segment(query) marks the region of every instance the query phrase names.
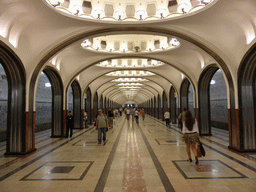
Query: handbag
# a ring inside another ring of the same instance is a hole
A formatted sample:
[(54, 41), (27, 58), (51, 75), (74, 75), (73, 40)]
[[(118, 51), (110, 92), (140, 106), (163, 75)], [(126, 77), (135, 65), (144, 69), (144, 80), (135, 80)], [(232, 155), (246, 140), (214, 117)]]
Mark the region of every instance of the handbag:
[(205, 152), (204, 147), (203, 147), (201, 142), (199, 142), (197, 149), (197, 156), (200, 157), (205, 156), (206, 153)]
[(205, 156), (206, 153), (205, 152), (204, 146), (203, 148), (201, 141), (199, 145), (202, 156)]
[(197, 157), (202, 157), (200, 146), (201, 142), (197, 147)]

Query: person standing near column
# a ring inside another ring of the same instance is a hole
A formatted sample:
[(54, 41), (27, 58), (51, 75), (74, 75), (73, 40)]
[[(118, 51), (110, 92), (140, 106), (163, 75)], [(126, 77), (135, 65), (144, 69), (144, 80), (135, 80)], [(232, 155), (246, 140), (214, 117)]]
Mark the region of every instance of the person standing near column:
[(145, 118), (145, 112), (143, 107), (141, 111), (142, 118), (143, 122)]
[(110, 129), (113, 128), (113, 119), (115, 119), (115, 115), (112, 109), (110, 107), (107, 114), (109, 127)]
[(66, 134), (66, 138), (68, 138), (69, 137), (69, 133), (70, 131), (70, 139), (72, 136), (74, 125), (74, 118), (72, 114), (71, 115), (71, 111), (69, 111), (68, 114), (67, 119)]
[(170, 123), (170, 114), (168, 109), (167, 108), (165, 114), (164, 112), (164, 117), (166, 122), (166, 126), (169, 127)]
[(85, 128), (88, 128), (87, 119), (87, 117), (88, 115), (86, 111), (84, 113), (84, 122)]
[(98, 130), (98, 144), (101, 144), (102, 140), (102, 133), (103, 135), (103, 142), (105, 146), (106, 140), (106, 130), (108, 126), (108, 119), (106, 115), (104, 113), (103, 115), (102, 109), (99, 109), (98, 112), (98, 116), (96, 118), (96, 130)]

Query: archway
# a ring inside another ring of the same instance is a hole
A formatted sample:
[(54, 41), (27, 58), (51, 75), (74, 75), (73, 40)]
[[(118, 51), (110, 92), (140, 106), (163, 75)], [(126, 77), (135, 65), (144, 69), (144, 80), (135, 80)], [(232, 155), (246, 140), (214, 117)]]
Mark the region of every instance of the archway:
[(162, 116), (162, 120), (164, 120), (164, 114), (166, 111), (167, 108), (168, 110), (168, 104), (167, 97), (165, 91), (163, 91), (162, 100), (163, 105)]
[(83, 128), (82, 124), (81, 113), (81, 89), (79, 84), (77, 80), (73, 81), (71, 85), (73, 96), (73, 108), (74, 124), (74, 128)]
[(177, 111), (176, 110), (177, 108), (176, 101), (177, 103), (175, 95), (175, 91), (173, 87), (171, 87), (169, 96), (170, 110), (170, 116), (171, 120), (170, 121), (174, 124), (178, 123), (177, 122), (176, 119), (177, 121), (177, 117), (176, 115)]
[(189, 83), (188, 79), (185, 78), (182, 83), (181, 85), (180, 92), (180, 113), (184, 108), (188, 109), (188, 90), (190, 85), (190, 81)]
[(46, 130), (51, 129), (52, 125), (52, 91), (51, 84), (48, 78), (44, 73), (45, 72), (41, 72), (40, 76), (38, 80), (36, 94), (36, 103), (35, 108), (36, 106), (36, 113), (35, 124), (36, 124), (35, 128), (35, 132), (38, 132)]
[(0, 62), (0, 142), (5, 141), (6, 141), (7, 123), (7, 116), (8, 98), (8, 86), (7, 77), (3, 67)]
[(157, 112), (156, 101), (156, 97), (154, 95), (154, 117), (157, 117)]
[(105, 96), (104, 103), (104, 113), (107, 114), (107, 98)]
[(187, 108), (190, 112), (191, 110), (192, 115), (194, 116), (195, 115), (194, 110), (194, 93), (192, 85), (190, 84), (188, 88), (188, 108)]
[(240, 65), (238, 73), (238, 81), (239, 103), (239, 110), (237, 110), (237, 116), (239, 113), (239, 123), (240, 125), (238, 130), (237, 135), (239, 134), (242, 138), (238, 138), (238, 149), (244, 151), (256, 151), (256, 43), (247, 53), (243, 59)]
[(65, 114), (63, 114), (63, 86), (61, 78), (58, 73), (55, 69), (50, 67), (46, 67), (43, 71), (48, 78), (51, 84), (52, 92), (52, 130), (51, 137), (62, 137), (65, 135), (63, 123), (63, 115), (67, 115)]
[(92, 124), (92, 112), (91, 108), (92, 104), (91, 103), (92, 99), (91, 92), (90, 88), (88, 87), (86, 91), (86, 95), (85, 106), (86, 111), (88, 116), (87, 117), (88, 124)]
[(96, 92), (93, 99), (93, 122), (98, 111), (98, 93)]
[(103, 111), (104, 111), (103, 104), (103, 96), (101, 94), (100, 101), (100, 107), (102, 110)]
[[(24, 154), (35, 149), (33, 141), (31, 136), (29, 137), (27, 129), (27, 123), (28, 113), (25, 113), (25, 86), (26, 82), (25, 75), (25, 71), (23, 65), (21, 61), (15, 53), (7, 46), (0, 40), (0, 63), (5, 71), (8, 87), (7, 116), (6, 141), (6, 155), (19, 154)], [(32, 136), (32, 129), (31, 132)]]
[(158, 104), (157, 111), (157, 118), (160, 119), (161, 119), (162, 112), (161, 103), (161, 99), (159, 93), (157, 99)]

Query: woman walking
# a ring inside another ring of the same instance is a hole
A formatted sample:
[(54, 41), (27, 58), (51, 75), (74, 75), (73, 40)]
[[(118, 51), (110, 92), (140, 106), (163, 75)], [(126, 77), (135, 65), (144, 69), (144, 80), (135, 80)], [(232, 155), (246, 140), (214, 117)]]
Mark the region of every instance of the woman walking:
[(198, 161), (197, 153), (196, 144), (199, 143), (199, 132), (197, 123), (195, 119), (192, 115), (190, 111), (186, 111), (185, 115), (185, 119), (183, 124), (182, 137), (182, 141), (186, 143), (186, 149), (188, 156), (189, 160), (187, 161), (192, 162), (191, 154), (190, 147), (195, 156), (195, 162), (196, 166), (199, 162)]

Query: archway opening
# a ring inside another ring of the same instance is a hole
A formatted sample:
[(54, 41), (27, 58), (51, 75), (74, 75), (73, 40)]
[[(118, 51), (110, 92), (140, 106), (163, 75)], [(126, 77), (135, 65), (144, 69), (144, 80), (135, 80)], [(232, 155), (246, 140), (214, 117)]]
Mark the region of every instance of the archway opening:
[(169, 96), (170, 110), (170, 114), (171, 122), (174, 124), (178, 123), (177, 122), (177, 98), (175, 96), (175, 91), (173, 87), (171, 87)]
[(87, 117), (88, 124), (92, 124), (92, 114), (91, 105), (92, 107), (91, 102), (91, 96), (92, 98), (90, 89), (89, 87), (86, 91), (86, 98), (84, 103), (85, 105), (85, 111), (86, 111), (88, 116)]
[(228, 118), (227, 97), (227, 89), (224, 77), (222, 72), (219, 68), (213, 76), (210, 82), (210, 105), (211, 125), (211, 131), (213, 136), (220, 138), (228, 143), (229, 139), (229, 135)]
[(98, 93), (96, 92), (93, 99), (93, 120), (95, 120), (95, 117), (98, 111)]
[(194, 116), (195, 115), (194, 112), (194, 93), (193, 88), (191, 84), (189, 84), (188, 91), (188, 107), (187, 108), (190, 112), (191, 110), (192, 115)]
[[(5, 71), (3, 67), (0, 62), (0, 142), (6, 141), (7, 123), (7, 116), (8, 98), (8, 86), (7, 77)], [(5, 151), (5, 147), (7, 145), (4, 143), (3, 142), (1, 146), (0, 144), (0, 151), (3, 152)]]
[[(48, 78), (44, 72), (41, 72), (40, 76), (38, 80), (37, 88), (36, 93), (36, 117), (35, 122), (36, 126), (35, 131), (37, 133), (42, 131), (42, 133), (40, 133), (40, 137), (45, 136), (51, 136), (52, 120), (52, 86)], [(37, 142), (40, 140), (36, 134), (35, 141)]]
[(163, 105), (162, 116), (162, 120), (164, 120), (164, 114), (165, 112), (168, 108), (168, 104), (167, 97), (165, 91), (163, 92), (162, 101)]

